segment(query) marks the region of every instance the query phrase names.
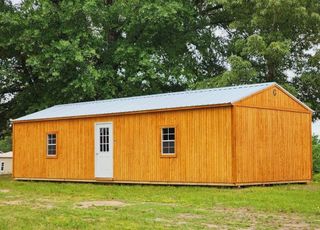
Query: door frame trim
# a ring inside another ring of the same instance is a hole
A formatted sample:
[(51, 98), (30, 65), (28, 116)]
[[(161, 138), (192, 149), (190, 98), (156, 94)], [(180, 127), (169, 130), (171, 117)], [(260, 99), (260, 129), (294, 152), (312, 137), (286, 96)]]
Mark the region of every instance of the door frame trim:
[[(104, 179), (113, 180), (114, 178), (114, 144), (115, 143), (114, 138), (114, 128), (113, 121), (107, 121), (103, 122), (103, 121), (101, 122), (94, 122), (94, 147), (93, 151), (94, 157), (94, 178), (97, 179)], [(112, 129), (112, 177), (96, 177), (96, 129), (97, 125), (101, 125), (102, 124), (107, 124), (111, 125)]]

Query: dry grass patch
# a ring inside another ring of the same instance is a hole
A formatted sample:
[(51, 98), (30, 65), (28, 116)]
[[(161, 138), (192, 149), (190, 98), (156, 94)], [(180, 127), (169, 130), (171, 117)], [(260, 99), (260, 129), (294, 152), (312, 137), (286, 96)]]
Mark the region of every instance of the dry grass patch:
[(203, 217), (204, 216), (196, 214), (188, 213), (182, 213), (180, 214), (176, 217), (183, 219), (199, 219)]
[(113, 200), (108, 200), (104, 201), (85, 201), (77, 203), (77, 207), (80, 208), (84, 208), (99, 207), (107, 206), (108, 207), (122, 207), (127, 205), (127, 204), (121, 201)]
[(264, 226), (268, 226), (272, 228), (287, 229), (312, 229), (312, 226), (303, 219), (303, 217), (294, 214), (284, 213), (270, 213), (253, 210), (249, 208), (236, 208), (220, 207), (216, 207), (211, 211), (221, 213), (225, 216), (226, 220), (235, 221), (241, 221), (245, 220), (245, 222), (250, 223), (250, 228), (255, 229), (263, 224)]
[(24, 201), (22, 200), (11, 200), (9, 201), (2, 201), (0, 202), (0, 206), (9, 206), (20, 205), (24, 204)]

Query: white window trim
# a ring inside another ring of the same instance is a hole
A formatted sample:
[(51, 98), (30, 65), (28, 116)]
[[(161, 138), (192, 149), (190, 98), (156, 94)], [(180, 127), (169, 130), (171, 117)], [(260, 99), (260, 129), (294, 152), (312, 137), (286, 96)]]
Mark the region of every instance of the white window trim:
[[(163, 126), (165, 127), (161, 127), (161, 155), (164, 156), (175, 156), (176, 154), (176, 127), (174, 126)], [(163, 129), (168, 129), (166, 128), (171, 129), (169, 128), (174, 128), (174, 140), (164, 140), (163, 137)], [(166, 143), (164, 142), (170, 143), (174, 142), (174, 153), (164, 153), (163, 150), (163, 143)]]
[[(51, 132), (53, 133), (47, 133), (47, 157), (56, 157), (57, 155), (57, 133), (55, 132)], [(55, 137), (56, 141), (55, 144), (53, 144), (49, 143), (49, 135), (55, 135)], [(55, 146), (55, 154), (49, 154), (49, 146)]]

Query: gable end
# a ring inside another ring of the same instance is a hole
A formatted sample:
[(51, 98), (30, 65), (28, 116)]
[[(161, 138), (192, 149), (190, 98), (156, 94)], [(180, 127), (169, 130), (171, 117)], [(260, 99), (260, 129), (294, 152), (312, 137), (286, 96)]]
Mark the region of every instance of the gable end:
[(277, 84), (276, 83), (258, 92), (233, 103), (232, 104), (236, 106), (242, 106), (249, 107), (264, 108), (280, 110), (287, 110), (292, 111), (312, 113), (313, 111), (307, 106), (287, 91)]

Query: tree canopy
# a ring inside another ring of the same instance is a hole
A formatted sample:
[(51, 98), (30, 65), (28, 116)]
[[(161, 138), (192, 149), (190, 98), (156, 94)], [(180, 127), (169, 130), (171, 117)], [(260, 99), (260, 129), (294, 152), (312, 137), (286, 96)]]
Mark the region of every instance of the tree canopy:
[(102, 1), (88, 0), (24, 0), (20, 5), (13, 5), (9, 0), (0, 0), (0, 132), (4, 133), (9, 131), (9, 120), (56, 104), (182, 90), (190, 88), (199, 88), (274, 81), (281, 84), (316, 111), (314, 118), (320, 118), (320, 2), (316, 0), (189, 0), (106, 0)]

